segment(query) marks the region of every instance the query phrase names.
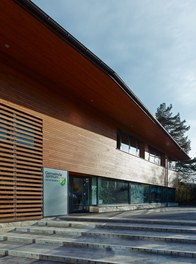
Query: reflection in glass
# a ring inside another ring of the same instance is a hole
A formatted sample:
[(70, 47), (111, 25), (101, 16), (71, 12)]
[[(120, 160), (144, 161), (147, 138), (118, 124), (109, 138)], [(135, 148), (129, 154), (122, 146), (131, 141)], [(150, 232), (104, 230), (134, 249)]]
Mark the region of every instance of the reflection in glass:
[(101, 178), (99, 178), (99, 188), (98, 192), (99, 204), (113, 204), (124, 203), (128, 203), (128, 182), (127, 182), (116, 180)]

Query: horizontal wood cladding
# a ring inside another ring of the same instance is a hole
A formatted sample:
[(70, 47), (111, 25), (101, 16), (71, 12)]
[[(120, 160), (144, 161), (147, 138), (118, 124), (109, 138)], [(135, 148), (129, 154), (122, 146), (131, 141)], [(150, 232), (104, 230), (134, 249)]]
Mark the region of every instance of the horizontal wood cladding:
[(0, 222), (30, 219), (42, 218), (42, 151), (42, 120), (31, 115), (9, 106), (0, 102)]
[[(51, 146), (44, 154), (44, 161), (46, 166), (52, 166), (52, 168), (67, 169), (68, 171), (80, 173), (87, 175), (94, 175), (125, 180), (165, 186), (166, 171), (164, 167), (156, 165), (147, 161), (116, 149), (116, 140), (76, 127), (69, 124), (61, 124), (61, 129), (57, 131), (56, 129), (58, 122), (57, 120), (52, 127), (49, 121), (48, 121), (44, 137), (45, 137), (45, 144)], [(53, 137), (54, 133), (58, 134), (57, 139)]]
[[(19, 72), (15, 68), (0, 64), (0, 96), (2, 103), (14, 108), (23, 113), (34, 117), (29, 124), (29, 130), (25, 130), (24, 138), (28, 140), (31, 135), (31, 126), (36, 123), (36, 119), (43, 120), (43, 167), (51, 168), (89, 175), (93, 175), (154, 184), (164, 185), (165, 181), (165, 169), (144, 160), (123, 152), (116, 149), (116, 136), (117, 128), (124, 128), (122, 124), (113, 120), (91, 106), (80, 101), (76, 98), (71, 98), (68, 96), (61, 96), (46, 87), (54, 84), (45, 83), (40, 79), (34, 79), (25, 72)], [(18, 166), (17, 170), (18, 182), (22, 182), (25, 177), (25, 183), (40, 184), (41, 173), (37, 170), (42, 164), (42, 154), (40, 146), (42, 139), (42, 130), (39, 131), (40, 125), (37, 125), (35, 132), (35, 142), (36, 144), (34, 148), (24, 148), (22, 142), (14, 144), (17, 155)], [(0, 147), (4, 149), (4, 155), (1, 162), (7, 164), (7, 159), (13, 159), (15, 154), (12, 143), (7, 144), (3, 138), (0, 143)], [(3, 174), (6, 179), (13, 176), (13, 170), (9, 163), (8, 165), (3, 167)], [(4, 129), (12, 127), (9, 123), (9, 114), (2, 123)], [(31, 192), (27, 198), (40, 202), (41, 193), (35, 197)], [(20, 189), (20, 199), (26, 198), (24, 191)], [(27, 173), (27, 167), (32, 165), (33, 170)], [(12, 137), (13, 131), (9, 131), (8, 137)], [(9, 193), (7, 199), (12, 199), (12, 193)], [(21, 125), (18, 121), (16, 125)], [(38, 188), (34, 185), (33, 188)]]

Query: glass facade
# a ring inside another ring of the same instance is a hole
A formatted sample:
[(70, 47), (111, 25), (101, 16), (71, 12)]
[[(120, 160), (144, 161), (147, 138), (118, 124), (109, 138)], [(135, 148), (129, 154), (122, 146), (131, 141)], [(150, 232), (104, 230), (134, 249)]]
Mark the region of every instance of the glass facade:
[(111, 179), (102, 177), (96, 177), (71, 177), (70, 180), (69, 208), (69, 212), (87, 212), (89, 206), (95, 206), (131, 204), (135, 205), (138, 204), (163, 203), (175, 203), (175, 188), (170, 188), (159, 186), (140, 183), (124, 181), (115, 179)]
[(175, 202), (175, 189), (173, 188), (168, 188), (160, 186), (151, 185), (138, 183), (129, 183), (130, 193), (130, 198), (131, 196), (130, 202), (131, 204), (148, 203), (158, 203)]
[[(138, 183), (106, 178), (99, 177), (81, 178), (79, 177), (75, 178), (74, 176), (70, 182), (72, 186), (70, 189), (71, 193), (71, 197), (74, 197), (75, 199), (71, 199), (73, 204), (79, 204), (83, 206), (95, 205), (99, 205), (126, 204), (132, 204), (155, 203), (160, 203), (175, 202), (175, 188), (169, 188), (160, 186)], [(79, 198), (80, 202), (76, 202)]]

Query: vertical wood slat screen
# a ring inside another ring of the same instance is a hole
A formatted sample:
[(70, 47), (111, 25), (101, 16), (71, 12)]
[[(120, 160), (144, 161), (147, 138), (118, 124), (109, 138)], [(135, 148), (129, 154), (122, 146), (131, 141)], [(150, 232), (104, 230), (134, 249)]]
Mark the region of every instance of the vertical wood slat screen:
[(40, 219), (42, 216), (42, 120), (36, 117), (1, 103), (0, 104), (0, 222), (4, 222), (20, 220)]

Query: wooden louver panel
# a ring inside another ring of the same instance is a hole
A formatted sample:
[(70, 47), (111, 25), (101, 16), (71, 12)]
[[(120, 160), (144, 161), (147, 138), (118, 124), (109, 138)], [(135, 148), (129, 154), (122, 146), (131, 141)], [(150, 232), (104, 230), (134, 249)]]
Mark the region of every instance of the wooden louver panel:
[(13, 108), (4, 104), (0, 103), (0, 222), (3, 222), (21, 220), (38, 219), (42, 217), (42, 121), (41, 119)]

